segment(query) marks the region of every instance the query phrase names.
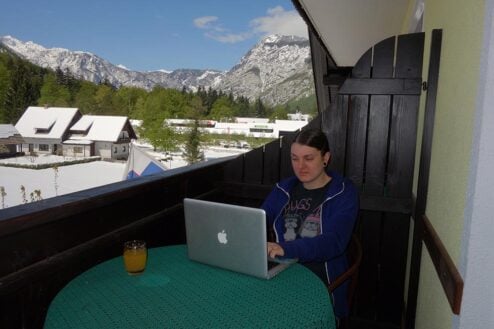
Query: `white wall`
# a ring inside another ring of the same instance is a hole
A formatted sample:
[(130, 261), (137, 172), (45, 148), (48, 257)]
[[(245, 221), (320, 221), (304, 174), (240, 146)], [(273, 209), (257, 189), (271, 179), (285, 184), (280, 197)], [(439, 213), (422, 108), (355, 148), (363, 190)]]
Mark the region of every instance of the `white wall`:
[(492, 19), (494, 15), (494, 0), (485, 0), (485, 21), (480, 74), (479, 91), (476, 108), (474, 134), (471, 157), (471, 163), (465, 212), (464, 232), (462, 239), (460, 264), (459, 269), (465, 282), (461, 311), (459, 317), (454, 317), (453, 328), (469, 329), (480, 328), (494, 328), (494, 286), (493, 282), (494, 270), (494, 176), (494, 79), (494, 24)]

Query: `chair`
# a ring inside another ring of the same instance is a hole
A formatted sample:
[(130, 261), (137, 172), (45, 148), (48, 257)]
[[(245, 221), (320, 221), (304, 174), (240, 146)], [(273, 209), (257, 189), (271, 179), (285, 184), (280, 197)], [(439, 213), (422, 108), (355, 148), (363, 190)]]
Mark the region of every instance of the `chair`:
[[(351, 309), (353, 300), (353, 296), (357, 286), (359, 271), (359, 267), (361, 263), (362, 257), (362, 249), (361, 244), (358, 237), (354, 234), (353, 234), (347, 250), (347, 255), (349, 266), (348, 270), (343, 273), (334, 280), (327, 287), (330, 294), (338, 287), (345, 282), (350, 279), (351, 280), (349, 285), (347, 298), (348, 308)], [(348, 319), (340, 319), (340, 323), (339, 328), (348, 328)]]

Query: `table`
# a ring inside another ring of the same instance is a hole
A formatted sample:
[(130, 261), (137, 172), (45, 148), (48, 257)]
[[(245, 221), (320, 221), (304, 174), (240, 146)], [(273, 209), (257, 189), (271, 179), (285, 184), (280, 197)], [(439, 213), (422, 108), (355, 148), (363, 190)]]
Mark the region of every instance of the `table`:
[(45, 323), (45, 329), (58, 328), (146, 328), (335, 328), (335, 322), (329, 295), (323, 283), (311, 271), (299, 264), (293, 265), (270, 280), (260, 279), (188, 260), (186, 246), (178, 245), (149, 249), (147, 266), (145, 272), (138, 276), (131, 276), (125, 273), (122, 256), (102, 263), (81, 274), (70, 282), (59, 292), (50, 305)]

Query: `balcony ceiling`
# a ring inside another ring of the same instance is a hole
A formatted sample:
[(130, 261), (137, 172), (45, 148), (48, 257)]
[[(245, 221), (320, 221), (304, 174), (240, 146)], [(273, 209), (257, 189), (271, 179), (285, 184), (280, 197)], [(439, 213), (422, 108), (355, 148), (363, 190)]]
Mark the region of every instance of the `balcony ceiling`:
[(354, 66), (361, 55), (376, 43), (390, 36), (401, 34), (404, 20), (410, 2), (414, 4), (415, 0), (297, 0), (324, 43), (329, 52), (338, 66)]

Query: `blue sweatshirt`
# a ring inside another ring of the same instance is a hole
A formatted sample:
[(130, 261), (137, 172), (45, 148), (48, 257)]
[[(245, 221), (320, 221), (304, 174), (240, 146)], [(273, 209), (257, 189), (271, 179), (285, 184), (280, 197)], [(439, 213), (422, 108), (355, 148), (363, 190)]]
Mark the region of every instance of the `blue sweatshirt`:
[[(359, 209), (358, 191), (350, 180), (335, 172), (327, 172), (332, 179), (326, 192), (321, 212), (321, 234), (315, 237), (305, 238), (299, 238), (292, 241), (284, 241), (284, 229), (283, 210), (289, 201), (291, 189), (300, 181), (294, 176), (286, 179), (278, 183), (265, 200), (262, 206), (266, 213), (268, 225), (272, 225), (276, 236), (276, 241), (283, 249), (287, 258), (298, 258), (300, 263), (309, 262), (323, 262), (325, 266), (327, 282), (330, 283), (348, 268), (346, 250), (350, 240)], [(348, 315), (347, 298), (348, 281), (333, 291), (333, 299), (336, 316), (341, 318)]]

